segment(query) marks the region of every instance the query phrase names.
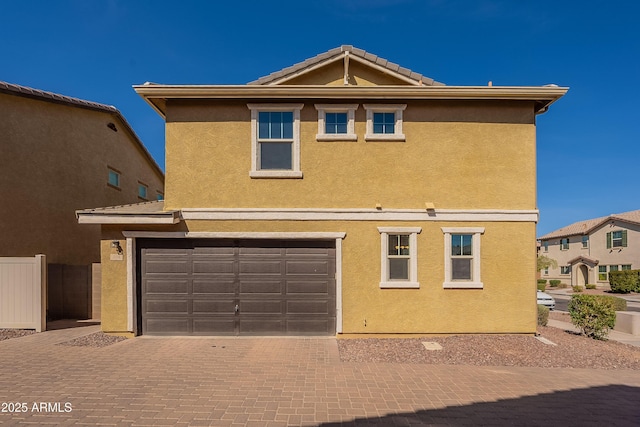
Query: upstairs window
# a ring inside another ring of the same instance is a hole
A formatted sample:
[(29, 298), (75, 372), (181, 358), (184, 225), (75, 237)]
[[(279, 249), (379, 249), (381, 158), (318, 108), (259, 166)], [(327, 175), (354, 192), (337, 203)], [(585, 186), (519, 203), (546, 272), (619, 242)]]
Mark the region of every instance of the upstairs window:
[(564, 238), (560, 240), (560, 250), (568, 250), (569, 248), (569, 238)]
[(542, 243), (544, 252), (548, 252), (548, 241), (543, 241)]
[(406, 104), (365, 104), (364, 107), (366, 111), (366, 128), (365, 141), (405, 141), (405, 136), (403, 133), (403, 112), (406, 108)]
[(301, 104), (247, 104), (251, 110), (252, 130), (252, 167), (250, 177), (296, 178), (301, 178), (302, 174), (300, 170), (300, 111), (304, 105)]
[(607, 242), (607, 247), (608, 249), (612, 248), (616, 248), (627, 247), (627, 230), (621, 230), (617, 231), (609, 232), (606, 234)]
[(164, 200), (164, 195), (163, 193), (158, 191), (156, 195), (156, 199), (157, 201), (161, 201)]
[(116, 169), (109, 168), (108, 171), (108, 184), (111, 186), (119, 189), (120, 187), (121, 173), (115, 170)]
[(582, 237), (582, 248), (588, 248), (589, 238), (589, 236), (585, 236), (587, 235), (583, 236)]
[(148, 186), (142, 183), (138, 183), (138, 197), (142, 199), (147, 200)]
[(355, 111), (358, 107), (358, 104), (315, 104), (315, 107), (318, 111), (318, 133), (315, 138), (319, 141), (357, 141), (357, 136), (355, 133)]

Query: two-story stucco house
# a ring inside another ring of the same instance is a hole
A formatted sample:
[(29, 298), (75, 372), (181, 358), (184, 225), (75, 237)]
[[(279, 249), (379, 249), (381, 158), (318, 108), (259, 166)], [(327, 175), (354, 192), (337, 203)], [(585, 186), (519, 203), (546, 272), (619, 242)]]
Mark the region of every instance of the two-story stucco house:
[(0, 257), (31, 257), (44, 253), (48, 267), (48, 318), (99, 318), (99, 272), (94, 264), (100, 263), (100, 225), (78, 225), (74, 211), (91, 207), (131, 203), (157, 199), (164, 191), (164, 174), (119, 110), (112, 106), (0, 81), (0, 241)]
[(134, 88), (166, 121), (166, 195), (164, 202), (135, 207), (86, 210), (78, 213), (79, 222), (91, 221), (103, 223), (103, 330), (129, 334), (243, 334), (247, 335), (413, 333), (534, 333), (536, 328), (535, 277), (536, 239), (536, 115), (545, 111), (568, 90), (560, 87), (449, 87), (360, 49), (344, 45), (245, 85), (141, 85)]
[(549, 233), (539, 238), (540, 244), (540, 254), (548, 257), (557, 261), (558, 269), (550, 268), (541, 272), (541, 279), (558, 279), (569, 285), (576, 285), (595, 284), (601, 287), (608, 287), (608, 272), (614, 271), (640, 268), (640, 210), (628, 212), (577, 222)]

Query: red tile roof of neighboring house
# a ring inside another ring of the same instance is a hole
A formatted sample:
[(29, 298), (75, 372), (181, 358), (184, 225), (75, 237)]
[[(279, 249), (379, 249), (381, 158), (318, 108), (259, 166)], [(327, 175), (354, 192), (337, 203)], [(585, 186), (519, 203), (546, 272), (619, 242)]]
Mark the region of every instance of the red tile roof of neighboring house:
[(596, 228), (609, 221), (616, 220), (636, 224), (640, 224), (640, 210), (636, 210), (627, 212), (626, 212), (577, 222), (551, 232), (539, 238), (539, 240), (546, 240), (554, 238), (566, 237), (576, 235), (586, 235)]
[(305, 70), (310, 68), (319, 63), (341, 56), (347, 51), (351, 56), (355, 56), (361, 60), (386, 69), (394, 73), (412, 80), (422, 85), (433, 86), (443, 86), (444, 84), (400, 66), (385, 59), (350, 45), (343, 45), (300, 62), (248, 83), (250, 85), (266, 85), (273, 84), (280, 80), (294, 77)]

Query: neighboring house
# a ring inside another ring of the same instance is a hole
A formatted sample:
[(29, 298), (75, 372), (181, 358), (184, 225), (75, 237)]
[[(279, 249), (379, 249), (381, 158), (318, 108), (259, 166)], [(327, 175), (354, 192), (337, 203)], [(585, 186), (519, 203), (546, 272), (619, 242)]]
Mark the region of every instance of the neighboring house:
[(144, 200), (155, 200), (164, 193), (164, 175), (120, 112), (114, 107), (12, 84), (0, 81), (0, 174), (0, 234), (1, 238), (0, 257), (31, 257), (37, 254), (44, 254), (48, 263), (49, 295), (49, 318), (83, 318), (100, 315), (91, 309), (91, 264), (100, 262), (100, 225), (84, 226), (77, 224), (75, 210), (102, 205), (137, 203)]
[(125, 334), (231, 334), (262, 335), (406, 333), (534, 333), (536, 329), (535, 262), (536, 197), (535, 118), (568, 90), (560, 87), (449, 87), (352, 46), (342, 46), (245, 85), (173, 85), (145, 84), (134, 88), (166, 121), (166, 196), (163, 203), (78, 211), (79, 222), (103, 223), (103, 331)]
[(547, 256), (557, 261), (558, 269), (550, 268), (541, 272), (541, 279), (558, 279), (569, 285), (576, 285), (595, 284), (602, 287), (608, 287), (608, 273), (614, 271), (640, 268), (640, 210), (628, 212), (577, 222), (549, 233), (539, 238), (540, 244), (539, 254)]

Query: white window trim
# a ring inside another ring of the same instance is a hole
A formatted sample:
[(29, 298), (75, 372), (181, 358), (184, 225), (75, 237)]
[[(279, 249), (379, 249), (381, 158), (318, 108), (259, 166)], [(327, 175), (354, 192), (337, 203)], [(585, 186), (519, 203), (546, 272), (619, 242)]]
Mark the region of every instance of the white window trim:
[[(417, 277), (417, 234), (422, 232), (422, 227), (377, 227), (381, 237), (381, 279), (379, 285), (381, 289), (388, 288), (419, 288), (420, 286)], [(410, 248), (409, 261), (409, 281), (399, 280), (392, 281), (388, 279), (388, 234), (398, 234), (409, 235), (409, 244)]]
[[(484, 227), (442, 227), (441, 229), (444, 234), (444, 263), (445, 279), (443, 284), (443, 288), (448, 289), (462, 288), (467, 289), (483, 289), (483, 283), (481, 280), (481, 235), (485, 231)], [(469, 281), (452, 281), (451, 258), (451, 234), (472, 234), (473, 254), (473, 259), (472, 266), (473, 270), (472, 274), (473, 280)]]
[[(315, 107), (318, 111), (318, 132), (316, 136), (316, 141), (357, 141), (357, 135), (355, 132), (355, 112), (358, 108), (358, 104), (315, 104)], [(347, 134), (327, 134), (325, 125), (326, 115), (327, 112), (347, 112)]]
[[(148, 200), (148, 197), (149, 189), (147, 185), (141, 182), (138, 182), (138, 196), (139, 198), (144, 200)], [(144, 189), (144, 196), (140, 194), (140, 191), (143, 187)]]
[[(121, 187), (121, 180), (122, 174), (117, 170), (113, 168), (109, 167), (108, 166), (108, 171), (107, 184), (112, 187), (118, 189), (122, 188)], [(117, 180), (117, 184), (114, 184), (110, 182), (111, 173), (113, 173), (115, 177), (116, 176)]]
[[(365, 141), (405, 141), (405, 137), (402, 126), (403, 120), (403, 112), (406, 108), (407, 104), (362, 104), (366, 111), (366, 126)], [(374, 134), (373, 129), (373, 113), (383, 113), (385, 112), (391, 112), (395, 114), (395, 121), (394, 134)]]
[[(253, 104), (251, 103), (246, 105), (251, 111), (251, 130), (252, 136), (251, 165), (250, 178), (302, 178), (303, 175), (300, 168), (300, 111), (304, 106), (304, 104)], [(258, 169), (258, 155), (259, 151), (258, 146), (258, 112), (272, 111), (293, 112), (292, 170), (262, 170)]]

